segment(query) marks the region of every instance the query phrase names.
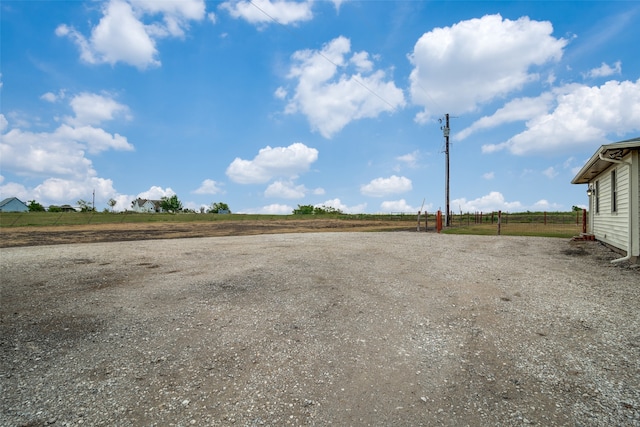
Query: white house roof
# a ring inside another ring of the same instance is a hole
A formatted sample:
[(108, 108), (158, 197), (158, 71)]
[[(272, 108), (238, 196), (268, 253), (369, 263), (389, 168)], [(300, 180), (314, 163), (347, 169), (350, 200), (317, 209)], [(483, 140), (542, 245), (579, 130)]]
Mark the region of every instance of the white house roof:
[(595, 177), (611, 166), (611, 162), (600, 159), (600, 154), (604, 157), (619, 160), (633, 150), (640, 150), (640, 137), (632, 139), (618, 142), (601, 146), (587, 162), (572, 180), (571, 184), (582, 184), (589, 183)]

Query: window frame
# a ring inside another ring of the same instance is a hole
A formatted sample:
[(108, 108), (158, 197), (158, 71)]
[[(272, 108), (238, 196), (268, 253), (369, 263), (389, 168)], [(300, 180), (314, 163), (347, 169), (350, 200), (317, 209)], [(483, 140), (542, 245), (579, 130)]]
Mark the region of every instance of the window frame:
[(618, 195), (617, 185), (618, 183), (617, 168), (613, 168), (610, 175), (611, 183), (611, 212), (614, 213), (618, 212), (618, 199), (617, 195)]

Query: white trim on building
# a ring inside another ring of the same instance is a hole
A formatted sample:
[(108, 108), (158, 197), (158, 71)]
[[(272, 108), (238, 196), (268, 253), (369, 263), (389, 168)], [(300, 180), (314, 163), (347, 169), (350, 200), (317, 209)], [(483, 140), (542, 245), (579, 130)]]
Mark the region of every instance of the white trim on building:
[(625, 252), (626, 256), (614, 261), (620, 261), (629, 259), (637, 261), (640, 255), (640, 137), (620, 142), (601, 146), (591, 158), (578, 173), (571, 182), (575, 184), (588, 184), (590, 220), (589, 224), (590, 232), (599, 240)]

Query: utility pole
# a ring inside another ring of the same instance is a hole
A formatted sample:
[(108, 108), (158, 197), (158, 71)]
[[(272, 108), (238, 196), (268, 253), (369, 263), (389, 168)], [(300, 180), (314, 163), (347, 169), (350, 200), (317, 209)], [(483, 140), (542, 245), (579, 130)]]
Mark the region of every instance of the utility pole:
[(449, 185), (450, 181), (449, 174), (449, 137), (450, 133), (449, 118), (448, 112), (445, 116), (445, 126), (442, 128), (445, 139), (445, 155), (446, 159), (445, 168), (445, 197), (446, 205), (445, 222), (445, 226), (449, 227), (451, 223), (450, 218), (450, 210)]

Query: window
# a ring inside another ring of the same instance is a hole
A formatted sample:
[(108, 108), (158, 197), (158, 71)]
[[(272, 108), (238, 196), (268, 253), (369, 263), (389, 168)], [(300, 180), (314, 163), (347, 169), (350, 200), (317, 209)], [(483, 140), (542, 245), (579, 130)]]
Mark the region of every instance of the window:
[(617, 212), (617, 182), (616, 169), (614, 169), (611, 173), (611, 211), (613, 212)]
[(595, 181), (595, 213), (598, 214), (599, 212), (599, 194), (600, 196), (599, 189), (599, 181)]

